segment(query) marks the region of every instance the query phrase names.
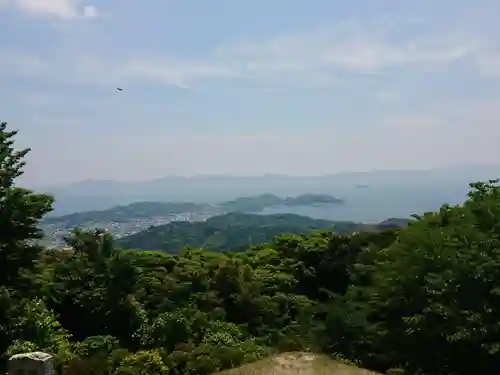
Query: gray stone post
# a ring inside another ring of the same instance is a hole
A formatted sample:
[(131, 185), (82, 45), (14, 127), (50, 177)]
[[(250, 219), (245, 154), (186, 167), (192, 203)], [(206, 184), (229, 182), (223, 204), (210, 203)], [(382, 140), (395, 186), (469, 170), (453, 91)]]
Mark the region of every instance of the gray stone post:
[(52, 361), (52, 357), (50, 354), (42, 352), (34, 352), (30, 353), (25, 353), (14, 355), (9, 359), (8, 366), (8, 375), (52, 375), (53, 368)]

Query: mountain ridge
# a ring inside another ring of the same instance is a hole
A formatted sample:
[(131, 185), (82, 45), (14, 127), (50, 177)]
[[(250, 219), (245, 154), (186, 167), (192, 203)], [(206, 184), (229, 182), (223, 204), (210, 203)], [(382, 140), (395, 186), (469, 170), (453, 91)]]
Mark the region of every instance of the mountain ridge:
[(385, 175), (396, 174), (417, 174), (428, 173), (457, 172), (485, 170), (490, 171), (500, 172), (500, 164), (493, 163), (491, 164), (482, 163), (467, 165), (442, 167), (436, 168), (402, 169), (379, 169), (364, 171), (343, 171), (332, 173), (324, 173), (313, 175), (298, 175), (283, 173), (267, 173), (255, 175), (245, 175), (225, 173), (205, 173), (190, 175), (175, 175), (175, 174), (135, 181), (112, 179), (94, 179), (90, 178), (71, 182), (58, 184), (37, 186), (37, 188), (50, 189), (80, 185), (86, 185), (103, 183), (104, 184), (140, 184), (170, 180), (192, 180), (210, 178), (233, 178), (237, 179), (282, 178), (300, 179), (319, 178), (354, 176), (381, 174)]

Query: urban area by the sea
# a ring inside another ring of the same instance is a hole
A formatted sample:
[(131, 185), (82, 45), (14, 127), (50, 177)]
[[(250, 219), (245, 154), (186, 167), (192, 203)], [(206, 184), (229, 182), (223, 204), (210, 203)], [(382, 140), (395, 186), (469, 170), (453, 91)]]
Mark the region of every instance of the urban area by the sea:
[[(151, 227), (163, 225), (167, 224), (173, 221), (187, 221), (191, 222), (198, 221), (203, 221), (207, 219), (212, 215), (208, 213), (196, 213), (186, 212), (186, 213), (166, 215), (167, 216), (156, 216), (144, 218), (135, 218), (130, 220), (116, 221), (88, 221), (79, 226), (80, 229), (103, 229), (112, 234), (115, 238), (119, 238), (137, 233)], [(64, 245), (64, 237), (68, 235), (73, 228), (69, 223), (62, 222), (56, 223), (44, 223), (39, 227), (44, 231), (45, 236), (42, 242), (44, 246), (53, 247), (59, 247)]]

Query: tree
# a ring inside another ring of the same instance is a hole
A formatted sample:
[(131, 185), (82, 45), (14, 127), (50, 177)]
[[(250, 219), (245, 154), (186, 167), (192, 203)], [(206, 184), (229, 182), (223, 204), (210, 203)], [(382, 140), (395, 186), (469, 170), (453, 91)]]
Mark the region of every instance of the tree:
[(116, 375), (129, 375), (136, 374), (140, 375), (163, 374), (168, 373), (168, 369), (163, 360), (160, 351), (156, 349), (157, 350), (141, 351), (125, 356), (121, 361), (118, 367), (114, 373)]
[(359, 285), (351, 286), (344, 302), (348, 308), (344, 315), (346, 327), (344, 338), (366, 365), (381, 370), (391, 368), (404, 367), (412, 373), (423, 373), (431, 375), (480, 373), (493, 374), (500, 366), (500, 326), (498, 318), (500, 311), (500, 225), (500, 188), (494, 180), (489, 182), (472, 184), (468, 199), (463, 205), (452, 207), (445, 205), (437, 212), (415, 217), (416, 221), (400, 232), (397, 240), (385, 250), (371, 254), (372, 259), (358, 265), (356, 273), (361, 273), (364, 281)]
[(70, 359), (72, 355), (69, 341), (71, 337), (61, 326), (53, 312), (47, 307), (42, 299), (37, 298), (27, 301), (18, 306), (15, 316), (11, 317), (11, 327), (9, 327), (9, 332), (14, 339), (11, 345), (7, 351), (9, 355), (17, 354), (22, 352), (39, 350), (51, 352), (55, 357), (55, 365), (57, 366)]
[(113, 236), (102, 229), (88, 230), (82, 230), (75, 227), (70, 234), (64, 238), (66, 244), (70, 247), (77, 253), (83, 253), (88, 255), (89, 259), (94, 261), (108, 259), (115, 253), (114, 242)]
[(16, 150), (13, 146), (17, 131), (7, 131), (7, 122), (0, 122), (0, 285), (13, 285), (18, 278), (22, 269), (31, 269), (41, 250), (34, 240), (40, 239), (43, 233), (36, 227), (43, 216), (52, 210), (53, 198), (48, 195), (35, 193), (29, 190), (15, 186), (16, 179), (22, 175), (25, 163), (24, 158), (31, 149)]

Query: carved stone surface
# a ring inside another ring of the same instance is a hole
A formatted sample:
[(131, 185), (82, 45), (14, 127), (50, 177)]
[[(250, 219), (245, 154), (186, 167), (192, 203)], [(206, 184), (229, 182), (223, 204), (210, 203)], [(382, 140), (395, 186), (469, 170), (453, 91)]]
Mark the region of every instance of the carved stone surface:
[(50, 354), (42, 352), (33, 352), (29, 353), (25, 353), (14, 355), (9, 359), (8, 368), (8, 375), (52, 375), (52, 357)]

